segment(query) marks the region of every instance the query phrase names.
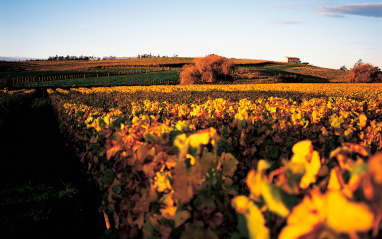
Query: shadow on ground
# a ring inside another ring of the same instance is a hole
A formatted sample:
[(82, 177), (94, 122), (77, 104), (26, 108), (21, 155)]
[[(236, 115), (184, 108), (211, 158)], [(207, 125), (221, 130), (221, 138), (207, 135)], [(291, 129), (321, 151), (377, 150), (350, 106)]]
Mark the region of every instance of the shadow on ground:
[(54, 114), (49, 99), (37, 98), (31, 106), (21, 115), (6, 120), (0, 138), (0, 213), (0, 238), (100, 238), (104, 233), (105, 227), (102, 214), (97, 212), (101, 202), (101, 197), (97, 188), (87, 180), (89, 176), (82, 172), (84, 168), (70, 147), (65, 146), (64, 140), (60, 134), (57, 119)]

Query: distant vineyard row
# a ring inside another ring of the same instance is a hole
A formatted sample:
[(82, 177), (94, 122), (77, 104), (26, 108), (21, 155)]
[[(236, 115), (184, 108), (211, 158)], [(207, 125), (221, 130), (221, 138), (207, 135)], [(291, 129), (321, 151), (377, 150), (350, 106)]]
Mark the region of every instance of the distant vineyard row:
[[(52, 83), (34, 84), (32, 83), (38, 83), (50, 81), (69, 80), (78, 79), (95, 78), (107, 76), (118, 76), (125, 75), (138, 74), (167, 71), (171, 69), (167, 68), (161, 68), (155, 67), (157, 68), (144, 68), (146, 69), (139, 68), (125, 69), (118, 71), (99, 72), (81, 73), (73, 74), (73, 73), (58, 75), (31, 77), (11, 79), (13, 87), (33, 87), (34, 85), (46, 87), (52, 85), (57, 84), (61, 86), (65, 84), (66, 86), (69, 82), (62, 83), (56, 82), (53, 84)], [(86, 84), (80, 84), (84, 86)]]
[(382, 155), (373, 153), (382, 149), (382, 87), (377, 84), (364, 85), (328, 84), (280, 84), (276, 85), (213, 85), (95, 88), (48, 91), (59, 120), (61, 128), (104, 193), (104, 200), (100, 209), (104, 214), (108, 232), (115, 230), (120, 238), (189, 238), (229, 238), (297, 238), (305, 236), (315, 238), (328, 234), (333, 238), (346, 237), (377, 238), (380, 233), (382, 178)]
[(57, 88), (80, 87), (94, 87), (125, 86), (135, 86), (158, 85), (173, 85), (179, 83), (178, 76), (176, 71), (165, 71), (155, 72), (156, 71), (146, 73), (121, 75), (92, 77), (93, 74), (88, 75), (84, 77), (72, 79), (65, 79), (48, 81), (24, 82), (23, 81), (19, 82), (18, 81), (14, 82), (14, 87), (23, 88)]
[[(189, 64), (193, 63), (194, 58), (180, 57), (165, 57), (163, 58), (140, 58), (117, 60), (88, 61), (33, 61), (11, 62), (0, 62), (0, 69), (4, 71), (13, 70), (45, 71), (68, 70), (75, 70), (87, 68), (108, 67), (168, 67), (175, 66), (180, 67), (185, 64)], [(234, 64), (256, 64), (268, 62), (264, 60), (237, 59), (233, 59)]]

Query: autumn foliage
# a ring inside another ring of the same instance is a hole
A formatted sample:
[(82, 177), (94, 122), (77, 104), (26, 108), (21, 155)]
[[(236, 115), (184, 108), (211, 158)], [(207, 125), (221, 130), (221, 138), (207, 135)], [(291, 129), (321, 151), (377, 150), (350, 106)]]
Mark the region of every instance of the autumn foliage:
[(186, 65), (183, 67), (183, 71), (180, 74), (180, 78), (181, 84), (185, 85), (190, 84), (197, 84), (212, 83), (220, 81), (232, 80), (231, 73), (234, 67), (232, 60), (216, 55), (211, 54), (203, 58), (199, 58), (195, 59), (195, 63)]
[(361, 238), (372, 239), (381, 238), (382, 198), (382, 153), (382, 139), (381, 84), (358, 85), (354, 84), (265, 84), (233, 84), (229, 85), (203, 85), (140, 87), (107, 87), (47, 90), (63, 130), (103, 194), (103, 201), (100, 210), (104, 215), (108, 235), (117, 232), (119, 238), (261, 238), (265, 239), (274, 238), (286, 239), (293, 238)]
[(364, 63), (366, 64), (359, 64), (350, 69), (349, 74), (346, 80), (350, 83), (363, 83), (378, 82), (382, 81), (382, 74), (381, 70), (377, 67), (376, 67), (369, 63)]

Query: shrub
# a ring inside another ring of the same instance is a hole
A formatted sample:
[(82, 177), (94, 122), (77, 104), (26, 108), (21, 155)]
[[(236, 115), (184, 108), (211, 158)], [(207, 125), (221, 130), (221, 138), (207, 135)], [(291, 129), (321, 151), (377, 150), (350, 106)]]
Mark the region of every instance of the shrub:
[(277, 82), (284, 83), (302, 83), (303, 81), (303, 77), (299, 75), (293, 74), (279, 74), (277, 77)]
[(233, 80), (231, 73), (233, 71), (234, 67), (232, 60), (216, 55), (212, 54), (207, 56), (203, 58), (197, 58), (194, 64), (185, 65), (182, 72), (180, 74), (180, 81), (182, 85), (189, 84), (198, 84), (213, 83), (221, 81)]
[(361, 64), (355, 65), (354, 67), (350, 69), (349, 74), (346, 80), (350, 83), (364, 83), (377, 82), (381, 82), (382, 80), (382, 74), (381, 70), (377, 67), (376, 67), (371, 64), (367, 63), (363, 63)]

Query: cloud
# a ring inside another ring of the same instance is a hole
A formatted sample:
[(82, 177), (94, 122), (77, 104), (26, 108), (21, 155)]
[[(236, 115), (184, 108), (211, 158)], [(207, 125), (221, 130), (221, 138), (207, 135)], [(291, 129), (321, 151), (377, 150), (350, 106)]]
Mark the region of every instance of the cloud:
[(361, 4), (343, 4), (330, 6), (320, 7), (321, 13), (315, 14), (320, 16), (337, 17), (344, 17), (344, 15), (354, 15), (370, 17), (382, 18), (382, 3), (365, 3)]
[(340, 18), (344, 18), (344, 16), (340, 14), (332, 12), (321, 12), (323, 13), (318, 13), (315, 15), (320, 16), (333, 17)]
[(303, 22), (295, 21), (274, 21), (276, 22), (271, 22), (271, 24), (299, 24)]

